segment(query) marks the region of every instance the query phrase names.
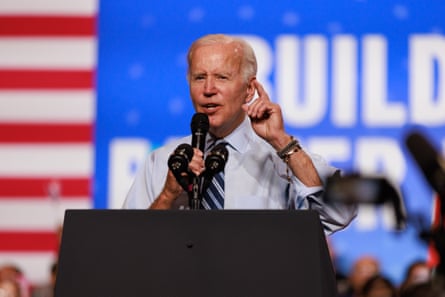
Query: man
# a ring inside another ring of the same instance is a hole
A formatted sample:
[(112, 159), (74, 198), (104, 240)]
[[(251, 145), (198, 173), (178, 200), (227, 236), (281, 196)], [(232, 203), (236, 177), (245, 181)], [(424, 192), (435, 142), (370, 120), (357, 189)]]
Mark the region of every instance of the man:
[[(295, 139), (285, 132), (280, 105), (271, 102), (263, 87), (256, 79), (257, 65), (255, 54), (250, 46), (241, 39), (217, 34), (204, 36), (193, 43), (188, 52), (188, 70), (187, 77), (192, 101), (196, 112), (208, 115), (210, 129), (207, 137), (208, 143), (217, 140), (226, 142), (229, 155), (225, 170), (225, 189), (223, 209), (314, 209), (318, 211), (326, 232), (329, 233), (344, 227), (352, 220), (356, 213), (355, 207), (327, 205), (322, 202), (323, 180), (336, 172), (335, 168), (328, 165), (319, 156), (307, 154)], [(185, 192), (167, 166), (168, 158), (179, 144), (192, 142), (191, 135), (169, 144), (151, 153), (137, 175), (124, 204), (125, 208), (171, 209), (181, 205), (180, 198)], [(194, 147), (194, 154), (188, 165), (191, 172), (198, 176), (204, 172), (205, 153)]]

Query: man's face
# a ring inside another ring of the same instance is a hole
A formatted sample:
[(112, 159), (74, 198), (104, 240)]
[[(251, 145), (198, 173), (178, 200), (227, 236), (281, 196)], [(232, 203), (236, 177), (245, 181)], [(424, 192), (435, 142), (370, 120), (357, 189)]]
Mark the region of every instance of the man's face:
[(253, 96), (254, 90), (252, 82), (248, 83), (241, 74), (241, 53), (237, 50), (233, 44), (218, 44), (198, 47), (193, 53), (190, 68), (190, 92), (195, 111), (207, 114), (209, 116), (210, 132), (218, 137), (224, 137), (232, 132), (243, 120), (245, 116), (242, 106), (246, 101)]

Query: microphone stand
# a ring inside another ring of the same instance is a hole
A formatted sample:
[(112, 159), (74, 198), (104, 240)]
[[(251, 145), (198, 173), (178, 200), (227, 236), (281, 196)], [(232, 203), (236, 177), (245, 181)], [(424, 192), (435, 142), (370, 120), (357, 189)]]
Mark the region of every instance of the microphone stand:
[(197, 210), (195, 209), (200, 209), (200, 207), (202, 196), (200, 189), (201, 177), (197, 176), (194, 175), (191, 180), (192, 180), (192, 182), (189, 186), (189, 192), (188, 190), (189, 198), (189, 205), (190, 209)]

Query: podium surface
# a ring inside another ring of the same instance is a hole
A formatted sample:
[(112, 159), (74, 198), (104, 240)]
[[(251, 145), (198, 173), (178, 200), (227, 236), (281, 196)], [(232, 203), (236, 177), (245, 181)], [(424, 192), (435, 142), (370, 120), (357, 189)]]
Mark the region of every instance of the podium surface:
[(335, 278), (325, 239), (317, 212), (305, 210), (232, 210), (216, 211), (194, 210), (163, 211), (145, 210), (67, 210), (65, 216), (55, 292), (55, 297), (113, 297), (164, 296), (168, 297), (183, 296), (222, 296), (226, 297), (287, 296), (336, 297)]

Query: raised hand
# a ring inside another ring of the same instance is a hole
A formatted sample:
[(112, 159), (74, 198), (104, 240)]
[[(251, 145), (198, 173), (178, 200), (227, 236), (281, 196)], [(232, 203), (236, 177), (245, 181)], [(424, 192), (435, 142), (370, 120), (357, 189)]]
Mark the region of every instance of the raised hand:
[(254, 131), (261, 137), (271, 144), (275, 149), (279, 150), (288, 142), (290, 137), (285, 132), (282, 114), (280, 106), (270, 100), (269, 96), (261, 84), (256, 79), (251, 83), (253, 83), (257, 92), (258, 97), (249, 101), (242, 106), (251, 120)]

